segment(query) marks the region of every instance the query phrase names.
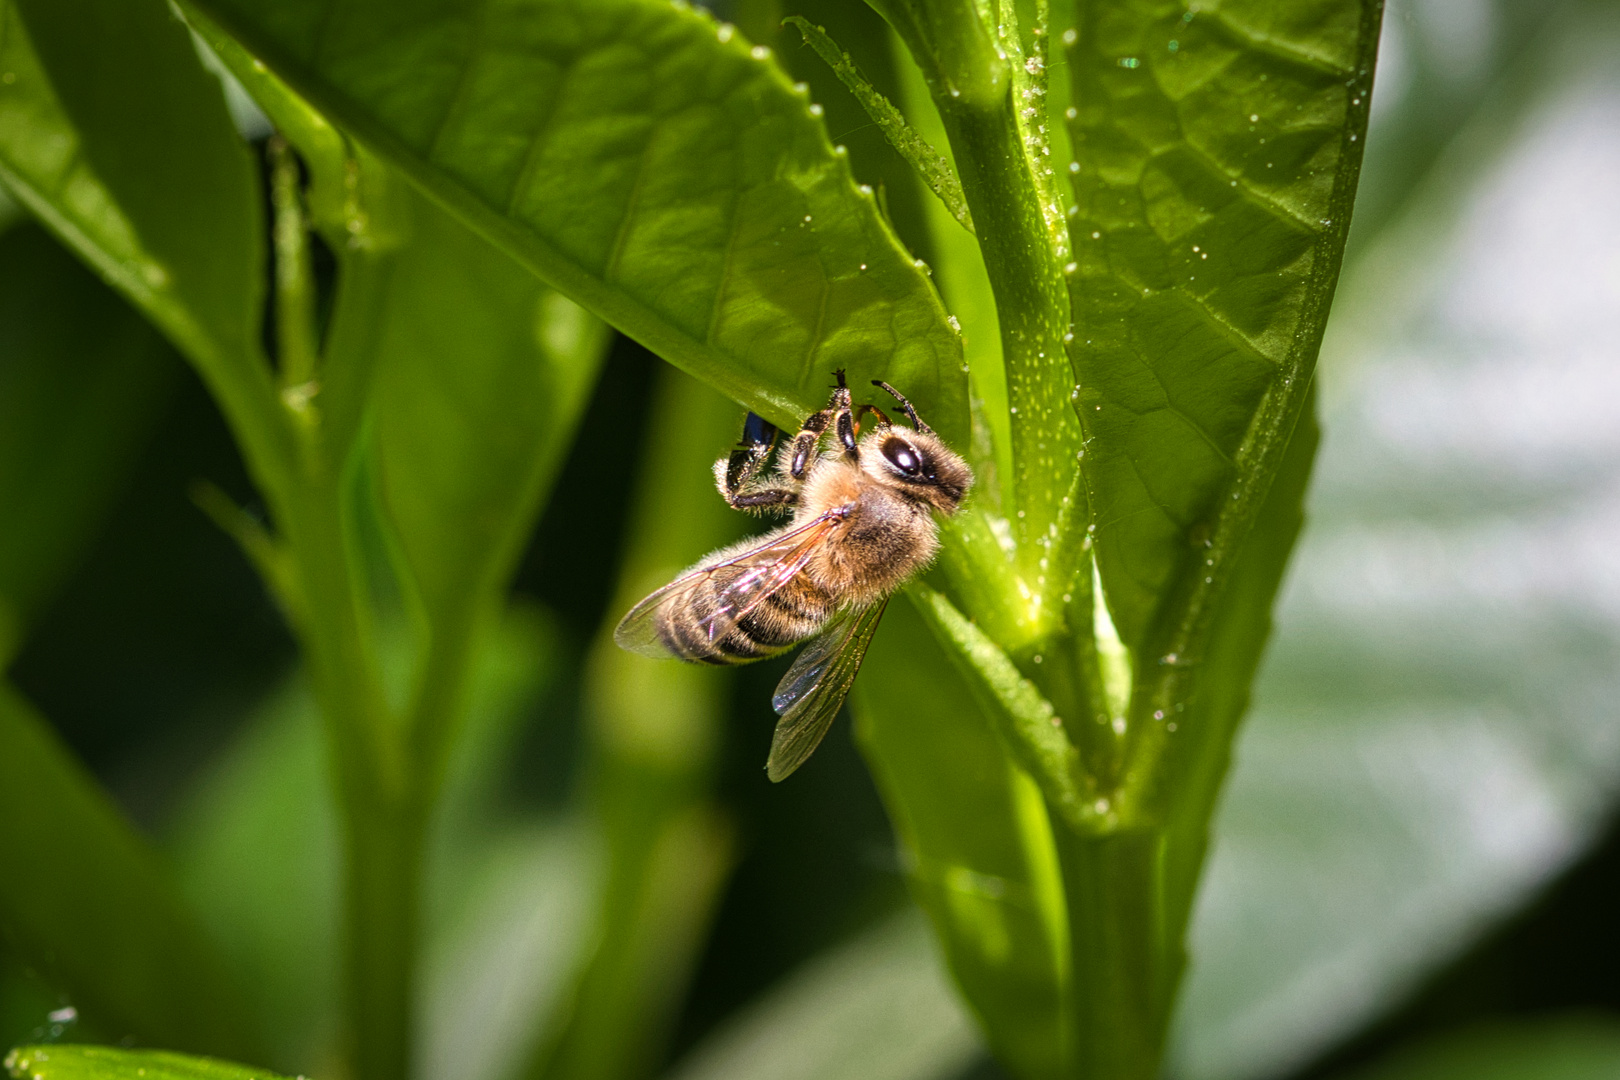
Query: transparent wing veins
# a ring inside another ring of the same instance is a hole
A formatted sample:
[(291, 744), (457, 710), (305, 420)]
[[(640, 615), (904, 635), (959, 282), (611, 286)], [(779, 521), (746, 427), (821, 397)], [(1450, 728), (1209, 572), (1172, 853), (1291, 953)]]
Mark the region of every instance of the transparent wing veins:
[(887, 604), (887, 599), (868, 607), (842, 614), (819, 636), (806, 645), (779, 684), (773, 697), (773, 707), (779, 716), (767, 765), (767, 775), (774, 783), (787, 777), (805, 762), (825, 736), (837, 714), (859, 670), (872, 637)]
[(849, 513), (848, 506), (834, 508), (804, 524), (762, 541), (759, 545), (730, 558), (700, 566), (646, 597), (626, 614), (614, 632), (615, 641), (621, 648), (647, 656), (662, 657), (673, 655), (658, 634), (656, 615), (667, 602), (684, 603), (683, 597), (702, 586), (722, 570), (743, 566), (745, 571), (716, 589), (714, 608), (699, 621), (709, 643), (718, 642), (769, 595), (787, 584), (805, 567), (820, 546)]

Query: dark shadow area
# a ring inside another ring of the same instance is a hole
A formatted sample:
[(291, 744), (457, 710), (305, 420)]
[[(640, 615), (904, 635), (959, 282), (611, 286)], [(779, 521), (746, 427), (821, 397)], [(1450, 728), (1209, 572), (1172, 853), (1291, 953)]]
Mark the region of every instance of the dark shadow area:
[(187, 367), (167, 413), (87, 555), (31, 631), (10, 672), (11, 678), (139, 822), (155, 825), (198, 768), (228, 743), (252, 706), (283, 676), (295, 659), (294, 644), (279, 612), (235, 543), (192, 503), (188, 489), (198, 479), (210, 481), (253, 512), (263, 513), (225, 423), (199, 379)]

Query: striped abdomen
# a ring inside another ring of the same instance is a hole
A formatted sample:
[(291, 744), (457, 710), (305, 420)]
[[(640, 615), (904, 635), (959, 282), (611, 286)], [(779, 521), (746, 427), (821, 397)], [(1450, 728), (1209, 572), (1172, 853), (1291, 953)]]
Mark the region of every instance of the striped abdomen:
[(706, 623), (716, 607), (718, 592), (725, 589), (729, 575), (722, 571), (696, 579), (691, 589), (668, 596), (654, 618), (659, 640), (672, 654), (687, 660), (716, 665), (740, 664), (776, 655), (819, 632), (834, 611), (833, 599), (800, 574), (781, 588), (769, 594), (726, 631), (710, 639)]

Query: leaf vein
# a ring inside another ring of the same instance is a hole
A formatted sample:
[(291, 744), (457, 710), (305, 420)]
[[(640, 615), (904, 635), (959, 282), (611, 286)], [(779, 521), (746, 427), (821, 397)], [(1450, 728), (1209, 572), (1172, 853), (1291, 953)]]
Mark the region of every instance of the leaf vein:
[(511, 185), (503, 209), (506, 216), (526, 220), (516, 213), (516, 205), (538, 168), (543, 145), (560, 109), (560, 102), (566, 97), (568, 81), (576, 65), (566, 62), (559, 62), (560, 75), (555, 93), (549, 99), (546, 114), (535, 126), (524, 154), (524, 159)]
[(724, 304), (725, 297), (733, 267), (736, 243), (740, 230), (739, 225), (741, 210), (740, 197), (733, 200), (732, 212), (730, 216), (720, 275), (705, 332), (705, 342), (711, 345), (715, 343), (715, 336)]
[(1331, 75), (1340, 78), (1348, 78), (1354, 74), (1353, 70), (1342, 67), (1327, 58), (1285, 43), (1269, 36), (1255, 32), (1230, 21), (1224, 13), (1217, 9), (1209, 12), (1220, 27), (1244, 46), (1269, 57), (1317, 72)]
[(488, 7), (480, 9), (474, 21), (470, 43), (459, 67), (454, 87), (442, 115), (436, 124), (426, 146), (426, 157), (430, 160), (437, 160), (441, 142), (451, 123), (462, 111), (460, 107), (472, 71), (480, 56), (480, 46), (483, 40)]
[(612, 282), (634, 223), (643, 194), (653, 147), (662, 125), (655, 125), (639, 150), (634, 180), (603, 270), (603, 280)]
[(1287, 206), (1253, 187), (1244, 175), (1233, 173), (1224, 167), (1208, 152), (1185, 137), (1176, 144), (1168, 145), (1154, 152), (1152, 158), (1164, 157), (1177, 145), (1183, 147), (1214, 174), (1235, 182), (1238, 191), (1281, 220), (1299, 227), (1316, 236), (1322, 231), (1321, 225), (1304, 218)]

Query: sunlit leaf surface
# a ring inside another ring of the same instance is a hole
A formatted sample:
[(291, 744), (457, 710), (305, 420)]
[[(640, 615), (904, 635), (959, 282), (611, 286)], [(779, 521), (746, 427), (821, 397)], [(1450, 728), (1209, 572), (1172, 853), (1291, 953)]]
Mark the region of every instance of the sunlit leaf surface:
[(1146, 647), (1168, 593), (1212, 528), (1222, 494), (1245, 464), (1244, 440), (1265, 398), (1298, 393), (1309, 376), (1337, 273), (1360, 156), (1359, 134), (1365, 122), (1378, 5), (1312, 0), (1287, 5), (1247, 2), (1192, 7), (1174, 2), (1082, 5), (1078, 39), (1069, 52), (1076, 113), (1069, 126), (1078, 168), (1072, 170), (1075, 346), (1080, 388), (1077, 403), (1088, 441), (1085, 466), (1096, 522), (1097, 560), (1115, 624), (1129, 648)]
[[(1620, 222), (1611, 193), (1620, 162), (1620, 84), (1612, 62), (1620, 25), (1590, 13), (1570, 18), (1534, 70), (1547, 87), (1502, 145), (1469, 139), (1403, 221), (1348, 274), (1339, 327), (1324, 354), (1324, 442), (1306, 535), (1279, 617), (1282, 628), (1237, 759), (1193, 936), (1194, 963), (1179, 1024), (1178, 1075), (1205, 1079), (1272, 1075), (1368, 1019), (1568, 863), (1602, 823), (1620, 782), (1615, 704), (1620, 659), (1620, 558), (1616, 554), (1620, 403), (1612, 313), (1620, 308)], [(1481, 118), (1482, 134), (1507, 126), (1495, 110)]]
[(275, 1075), (265, 1070), (213, 1059), (188, 1056), (165, 1051), (131, 1050), (89, 1045), (22, 1046), (5, 1057), (4, 1064), (13, 1080), (280, 1080)]
[(197, 3), (316, 106), (397, 165), (426, 190), (533, 267), (549, 283), (672, 361), (785, 426), (823, 403), (831, 370), (847, 366), (856, 382), (880, 375), (916, 394), (951, 438), (966, 430), (959, 343), (926, 276), (884, 226), (871, 192), (860, 192), (809, 106), (770, 57), (703, 13), (650, 0), (527, 0), (515, 4), (444, 0), (407, 9), (380, 0), (300, 1), (267, 6), (233, 0)]

